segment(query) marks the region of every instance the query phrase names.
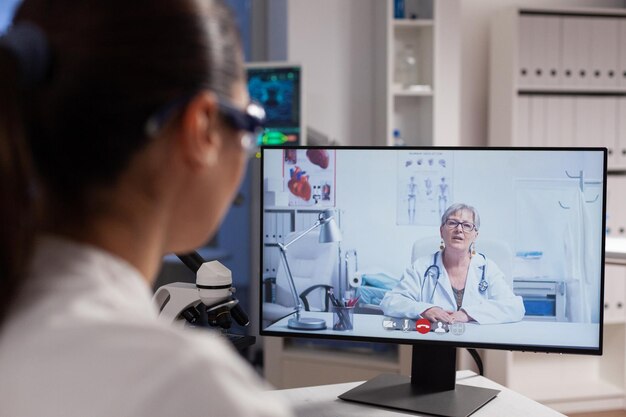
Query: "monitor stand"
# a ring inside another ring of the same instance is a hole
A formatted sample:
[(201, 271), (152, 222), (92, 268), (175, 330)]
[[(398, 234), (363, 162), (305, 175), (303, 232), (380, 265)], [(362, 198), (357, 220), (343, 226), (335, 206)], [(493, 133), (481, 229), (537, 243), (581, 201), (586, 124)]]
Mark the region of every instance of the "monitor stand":
[(343, 400), (393, 408), (402, 410), (439, 416), (466, 417), (472, 414), (496, 396), (500, 391), (463, 385), (456, 385), (456, 348), (438, 345), (413, 345), (411, 377), (394, 374), (382, 374), (339, 396)]

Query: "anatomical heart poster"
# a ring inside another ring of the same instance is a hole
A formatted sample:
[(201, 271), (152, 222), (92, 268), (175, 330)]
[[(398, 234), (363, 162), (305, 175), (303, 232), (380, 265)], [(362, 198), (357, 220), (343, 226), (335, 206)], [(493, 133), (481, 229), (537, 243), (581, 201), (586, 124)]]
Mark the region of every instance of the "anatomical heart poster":
[(317, 149), (285, 149), (283, 155), (283, 177), (286, 190), (289, 194), (289, 206), (315, 207), (333, 207), (335, 203), (335, 164), (336, 158), (335, 150)]

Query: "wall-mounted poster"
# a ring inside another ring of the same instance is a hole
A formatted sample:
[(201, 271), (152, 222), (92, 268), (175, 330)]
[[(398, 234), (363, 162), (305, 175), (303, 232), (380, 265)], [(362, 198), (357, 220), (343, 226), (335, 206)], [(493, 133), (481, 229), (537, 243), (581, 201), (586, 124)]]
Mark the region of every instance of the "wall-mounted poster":
[(289, 205), (307, 207), (335, 207), (335, 187), (336, 183), (335, 172), (335, 150), (317, 149), (284, 149), (283, 156), (283, 177), (285, 188), (289, 194)]
[(451, 180), (453, 172), (453, 153), (449, 152), (444, 153), (440, 151), (408, 151), (398, 151), (397, 218), (397, 225), (439, 225), (444, 211), (452, 203), (452, 185)]

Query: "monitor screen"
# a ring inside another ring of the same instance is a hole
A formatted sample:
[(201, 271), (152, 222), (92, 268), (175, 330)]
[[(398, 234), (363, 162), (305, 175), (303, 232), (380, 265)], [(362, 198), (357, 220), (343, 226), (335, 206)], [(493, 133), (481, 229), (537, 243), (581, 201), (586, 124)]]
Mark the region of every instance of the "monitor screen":
[[(261, 308), (263, 335), (333, 338), (373, 341), (539, 351), (601, 354), (603, 297), (605, 174), (605, 149), (389, 148), (297, 148), (286, 149), (272, 148), (263, 149), (263, 265), (265, 292)], [(341, 236), (329, 239), (326, 235), (331, 216)], [(297, 301), (288, 275), (292, 275)]]
[(252, 100), (259, 102), (264, 108), (266, 112), (266, 124), (264, 132), (259, 138), (259, 145), (269, 146), (274, 145), (292, 146), (303, 144), (302, 101), (302, 73), (300, 65), (276, 63), (251, 63), (246, 65), (249, 94)]

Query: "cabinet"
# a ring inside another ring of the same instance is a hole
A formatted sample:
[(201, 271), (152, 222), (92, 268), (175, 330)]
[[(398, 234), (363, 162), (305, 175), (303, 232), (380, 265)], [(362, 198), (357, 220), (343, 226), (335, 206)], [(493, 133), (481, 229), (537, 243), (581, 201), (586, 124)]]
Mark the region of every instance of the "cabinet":
[(337, 342), (332, 345), (297, 343), (290, 339), (271, 337), (266, 337), (264, 342), (265, 378), (274, 386), (278, 388), (290, 388), (366, 380), (374, 377), (382, 373), (399, 373), (410, 376), (412, 347), (398, 345), (389, 350), (382, 352), (377, 352), (370, 347), (362, 345), (349, 347), (343, 342)]
[(606, 214), (606, 232), (608, 237), (622, 238), (626, 238), (626, 201), (623, 196), (626, 189), (626, 175), (611, 173), (607, 178), (607, 191)]
[[(611, 9), (577, 9), (513, 8), (493, 18), (491, 44), (489, 144), (495, 146), (544, 146), (553, 147), (606, 146), (608, 150), (607, 236), (625, 237), (626, 224), (621, 201), (626, 185), (626, 80), (626, 11)], [(564, 413), (625, 408), (626, 402), (626, 313), (626, 265), (618, 258), (607, 257), (605, 267), (603, 356), (563, 355), (517, 352), (485, 351), (486, 376)]]
[(276, 272), (280, 259), (278, 249), (278, 243), (285, 243), (289, 234), (296, 231), (303, 231), (312, 226), (317, 221), (319, 213), (323, 211), (319, 209), (309, 209), (286, 207), (267, 207), (264, 209), (263, 228), (263, 263), (262, 269), (263, 279), (276, 277)]
[(604, 146), (608, 148), (608, 168), (613, 171), (626, 170), (626, 45), (626, 11), (613, 9), (516, 9), (508, 9), (493, 20), (491, 40), (490, 105), (489, 144), (495, 146)]
[(394, 0), (386, 0), (375, 4), (377, 8), (375, 29), (377, 57), (376, 80), (376, 96), (382, 98), (376, 102), (376, 116), (377, 135), (385, 146), (398, 144), (393, 131), (399, 132), (403, 144), (410, 146), (454, 145), (460, 144), (459, 124), (460, 116), (460, 21), (460, 0), (405, 0), (404, 18), (394, 18)]
[(486, 376), (522, 394), (564, 413), (620, 409), (626, 408), (626, 366), (625, 362), (626, 354), (626, 308), (626, 266), (613, 259), (608, 259), (605, 268), (603, 356), (562, 355), (539, 353), (495, 351), (486, 351), (484, 355)]

